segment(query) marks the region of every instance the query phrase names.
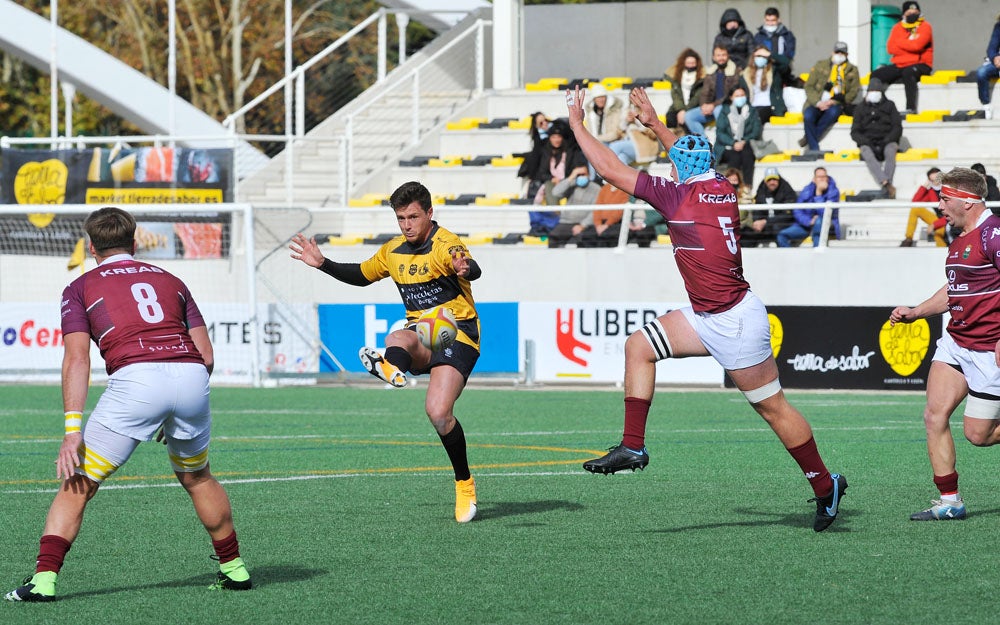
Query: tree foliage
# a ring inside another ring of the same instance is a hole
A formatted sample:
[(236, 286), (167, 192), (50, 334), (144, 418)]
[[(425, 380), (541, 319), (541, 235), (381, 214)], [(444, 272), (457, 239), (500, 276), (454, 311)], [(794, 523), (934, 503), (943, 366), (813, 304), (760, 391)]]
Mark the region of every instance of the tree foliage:
[[(284, 0), (176, 0), (176, 93), (209, 115), (220, 121), (282, 78), (285, 72)], [(166, 0), (76, 0), (59, 4), (59, 25), (97, 46), (166, 87), (168, 83), (168, 4)], [(309, 80), (306, 103), (309, 119), (322, 119), (376, 81), (377, 39), (374, 24), (335, 53)], [(0, 121), (2, 135), (47, 136), (49, 132), (49, 110), (49, 77), (8, 54), (0, 58)], [(377, 10), (380, 5), (373, 0), (293, 0), (293, 67), (307, 60)], [(138, 131), (98, 104), (78, 95), (74, 108), (74, 134), (130, 134)], [(284, 98), (277, 93), (246, 117), (246, 126), (252, 133), (284, 133)], [(407, 34), (413, 48), (429, 40), (429, 32), (412, 20)], [(21, 0), (23, 6), (47, 18), (49, 14), (49, 0)], [(395, 20), (388, 19), (390, 41), (395, 41)], [(390, 45), (390, 62), (394, 62), (394, 47)]]

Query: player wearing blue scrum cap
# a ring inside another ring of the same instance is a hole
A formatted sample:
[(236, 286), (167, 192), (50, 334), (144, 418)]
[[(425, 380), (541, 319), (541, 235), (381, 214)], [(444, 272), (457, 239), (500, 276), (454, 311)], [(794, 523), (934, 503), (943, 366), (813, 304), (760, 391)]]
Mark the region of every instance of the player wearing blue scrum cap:
[(777, 366), (771, 351), (767, 311), (743, 276), (736, 191), (730, 183), (713, 169), (712, 145), (702, 135), (688, 135), (678, 139), (659, 119), (643, 88), (635, 88), (629, 93), (639, 121), (654, 132), (669, 154), (673, 180), (648, 174), (625, 165), (583, 126), (584, 93), (578, 89), (566, 93), (570, 125), (581, 148), (598, 173), (614, 186), (644, 200), (667, 219), (676, 262), (692, 305), (662, 315), (628, 337), (625, 349), (625, 420), (623, 440), (604, 456), (584, 463), (585, 471), (607, 474), (627, 469), (643, 469), (650, 461), (644, 442), (646, 422), (655, 389), (656, 362), (664, 359), (712, 355), (723, 367), (738, 388), (777, 435), (813, 487), (817, 508), (813, 530), (822, 532), (834, 521), (848, 481), (841, 475), (829, 473), (820, 455), (809, 424), (787, 400), (780, 386)]

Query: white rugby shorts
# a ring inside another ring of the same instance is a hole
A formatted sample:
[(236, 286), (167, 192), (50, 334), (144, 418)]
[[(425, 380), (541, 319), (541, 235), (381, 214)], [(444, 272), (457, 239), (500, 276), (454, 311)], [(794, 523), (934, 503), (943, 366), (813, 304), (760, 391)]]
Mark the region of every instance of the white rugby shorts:
[(770, 341), (770, 327), (766, 309), (762, 301), (752, 291), (747, 291), (742, 300), (730, 309), (721, 313), (695, 312), (690, 306), (680, 309), (694, 329), (709, 352), (725, 370), (736, 370), (750, 367), (765, 361), (772, 356)]
[[(971, 393), (1000, 397), (1000, 368), (996, 365), (994, 351), (976, 351), (961, 347), (954, 340), (947, 330), (937, 342), (933, 360), (959, 367), (965, 378)], [(1000, 401), (970, 395), (966, 402), (965, 416), (984, 419), (1000, 419)]]

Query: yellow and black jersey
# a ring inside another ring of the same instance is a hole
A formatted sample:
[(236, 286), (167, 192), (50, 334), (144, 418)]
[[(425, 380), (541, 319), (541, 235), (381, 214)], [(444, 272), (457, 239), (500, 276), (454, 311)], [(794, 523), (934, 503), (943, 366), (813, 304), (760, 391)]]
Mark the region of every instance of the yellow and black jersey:
[(373, 282), (390, 277), (398, 287), (406, 312), (407, 320), (413, 323), (424, 311), (442, 304), (451, 309), (456, 319), (459, 331), (457, 339), (479, 350), (480, 327), (469, 280), (456, 275), (452, 262), (452, 254), (459, 251), (471, 260), (471, 254), (458, 236), (435, 223), (429, 237), (422, 245), (414, 246), (401, 235), (383, 244), (373, 257), (361, 263), (361, 270), (365, 278)]

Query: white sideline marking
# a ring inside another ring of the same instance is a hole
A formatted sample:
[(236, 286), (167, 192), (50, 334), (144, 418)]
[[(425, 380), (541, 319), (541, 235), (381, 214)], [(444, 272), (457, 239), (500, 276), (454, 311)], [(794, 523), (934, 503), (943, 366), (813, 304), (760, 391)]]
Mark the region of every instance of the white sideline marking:
[[(223, 485), (236, 484), (249, 484), (349, 478), (368, 477), (376, 478), (399, 477), (439, 477), (448, 471), (443, 470), (439, 472), (393, 473), (384, 474), (380, 473), (348, 473), (325, 475), (302, 475), (268, 478), (255, 478), (221, 479), (217, 480)], [(560, 476), (589, 476), (590, 474), (580, 471), (563, 471), (560, 472), (500, 473), (476, 473), (476, 477), (537, 477)], [(165, 483), (151, 484), (118, 484), (102, 485), (99, 491), (116, 490), (131, 490), (155, 488), (180, 488), (179, 482), (174, 481)], [(0, 491), (3, 494), (55, 494), (59, 489), (51, 489), (24, 489)]]

